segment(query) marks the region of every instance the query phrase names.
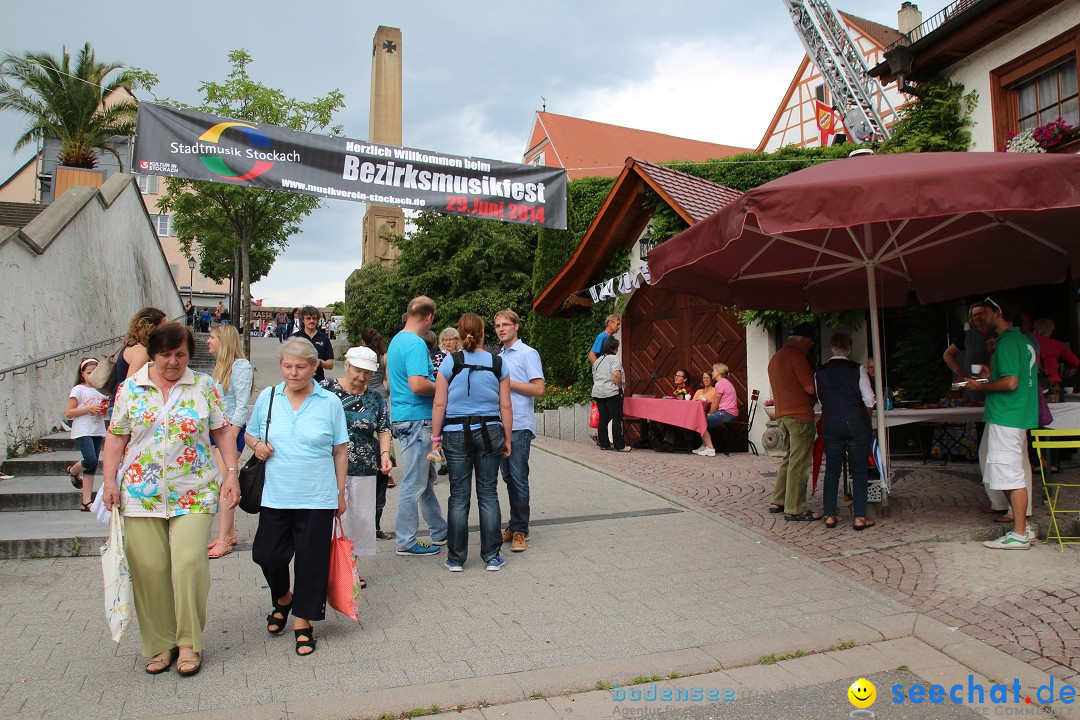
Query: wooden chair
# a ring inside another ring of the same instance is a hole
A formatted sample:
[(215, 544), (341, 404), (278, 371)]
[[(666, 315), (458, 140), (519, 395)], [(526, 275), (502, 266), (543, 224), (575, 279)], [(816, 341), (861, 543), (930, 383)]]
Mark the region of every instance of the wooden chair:
[(1061, 491), (1066, 488), (1080, 488), (1080, 481), (1074, 478), (1072, 482), (1056, 480), (1049, 468), (1049, 458), (1044, 462), (1044, 450), (1057, 449), (1080, 449), (1080, 429), (1039, 429), (1030, 431), (1033, 446), (1036, 450), (1045, 494), (1050, 515), (1050, 526), (1046, 535), (1046, 544), (1056, 540), (1062, 553), (1064, 549), (1064, 544), (1080, 544), (1080, 535), (1062, 535), (1061, 521), (1076, 521), (1076, 516), (1080, 514), (1080, 507), (1064, 508), (1059, 503)]
[[(712, 432), (714, 444), (717, 448), (725, 447), (723, 451), (725, 455), (730, 454), (730, 447), (734, 445), (736, 440), (745, 440), (750, 451), (755, 455), (760, 455), (755, 444), (749, 437), (749, 432), (753, 424), (759, 402), (759, 390), (755, 389), (751, 393), (750, 399), (747, 409), (747, 420), (736, 419), (724, 424), (718, 431)], [(729, 438), (731, 442), (724, 442)], [(728, 437), (724, 437), (725, 433)]]

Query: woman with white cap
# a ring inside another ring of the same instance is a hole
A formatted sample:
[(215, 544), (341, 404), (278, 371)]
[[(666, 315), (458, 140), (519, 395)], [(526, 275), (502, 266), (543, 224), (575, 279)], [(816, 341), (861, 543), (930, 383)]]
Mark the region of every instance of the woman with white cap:
[[(390, 422), (386, 399), (374, 389), (369, 387), (369, 381), (378, 367), (378, 355), (369, 347), (353, 347), (345, 354), (345, 377), (324, 382), (323, 386), (341, 400), (345, 413), (349, 437), (346, 479), (346, 496), (347, 508), (343, 521), (346, 535), (353, 541), (355, 556), (374, 555), (376, 550), (376, 477), (379, 472), (389, 474), (392, 469), (390, 450), (391, 441)], [(361, 588), (367, 583), (361, 578)]]

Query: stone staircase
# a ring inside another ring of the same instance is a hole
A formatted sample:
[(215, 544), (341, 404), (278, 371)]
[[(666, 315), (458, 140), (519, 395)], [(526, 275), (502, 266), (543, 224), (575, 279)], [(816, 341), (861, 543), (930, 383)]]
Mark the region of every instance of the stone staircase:
[(2, 465), (3, 474), (15, 476), (13, 480), (0, 481), (0, 558), (29, 558), (96, 555), (107, 536), (107, 526), (96, 521), (92, 514), (80, 511), (81, 493), (71, 486), (65, 469), (82, 457), (66, 431), (43, 437), (39, 443), (50, 450), (22, 458), (6, 459)]
[[(82, 458), (68, 432), (59, 432), (42, 438), (38, 443), (49, 451), (23, 457), (4, 460), (2, 466), (3, 474), (15, 476), (13, 480), (0, 480), (0, 558), (31, 558), (97, 555), (107, 536), (108, 526), (97, 521), (92, 514), (80, 511), (81, 493), (72, 487), (65, 469)], [(214, 358), (207, 349), (208, 334), (195, 333), (196, 351), (188, 366), (194, 370), (210, 374), (214, 365)], [(97, 482), (101, 483), (100, 473)]]

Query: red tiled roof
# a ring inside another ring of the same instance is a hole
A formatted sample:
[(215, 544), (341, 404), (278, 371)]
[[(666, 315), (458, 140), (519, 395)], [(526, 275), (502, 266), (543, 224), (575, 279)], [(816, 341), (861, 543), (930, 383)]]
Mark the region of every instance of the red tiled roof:
[(694, 225), (717, 210), (741, 196), (740, 192), (695, 176), (631, 157), (624, 164), (620, 176), (570, 259), (533, 301), (534, 312), (548, 317), (561, 311), (568, 298), (599, 279), (594, 276), (608, 266), (614, 253), (635, 243), (646, 226), (652, 214), (643, 202), (647, 188), (651, 188), (689, 224)]
[(533, 132), (530, 148), (525, 152), (524, 161), (529, 163), (545, 136), (551, 144), (544, 148), (546, 165), (567, 168), (569, 178), (592, 177), (615, 177), (624, 169), (627, 157), (643, 158), (653, 162), (703, 161), (749, 152), (748, 148), (699, 141), (545, 112), (537, 112), (536, 123), (542, 126), (543, 133)]
[(882, 24), (856, 16), (852, 14), (842, 11), (837, 11), (843, 18), (863, 30), (865, 35), (885, 49), (902, 37), (898, 30)]
[(696, 176), (634, 158), (635, 165), (653, 181), (648, 183), (674, 208), (692, 225), (699, 222), (741, 196), (741, 192)]

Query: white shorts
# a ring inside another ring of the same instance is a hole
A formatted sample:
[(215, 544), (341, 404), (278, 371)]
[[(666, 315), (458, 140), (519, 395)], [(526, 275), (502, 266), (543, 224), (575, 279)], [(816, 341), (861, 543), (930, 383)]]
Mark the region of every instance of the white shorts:
[(985, 427), (987, 450), (983, 481), (991, 490), (1014, 490), (1026, 487), (1027, 479), (1025, 471), (1027, 446), (1027, 430), (986, 423)]

